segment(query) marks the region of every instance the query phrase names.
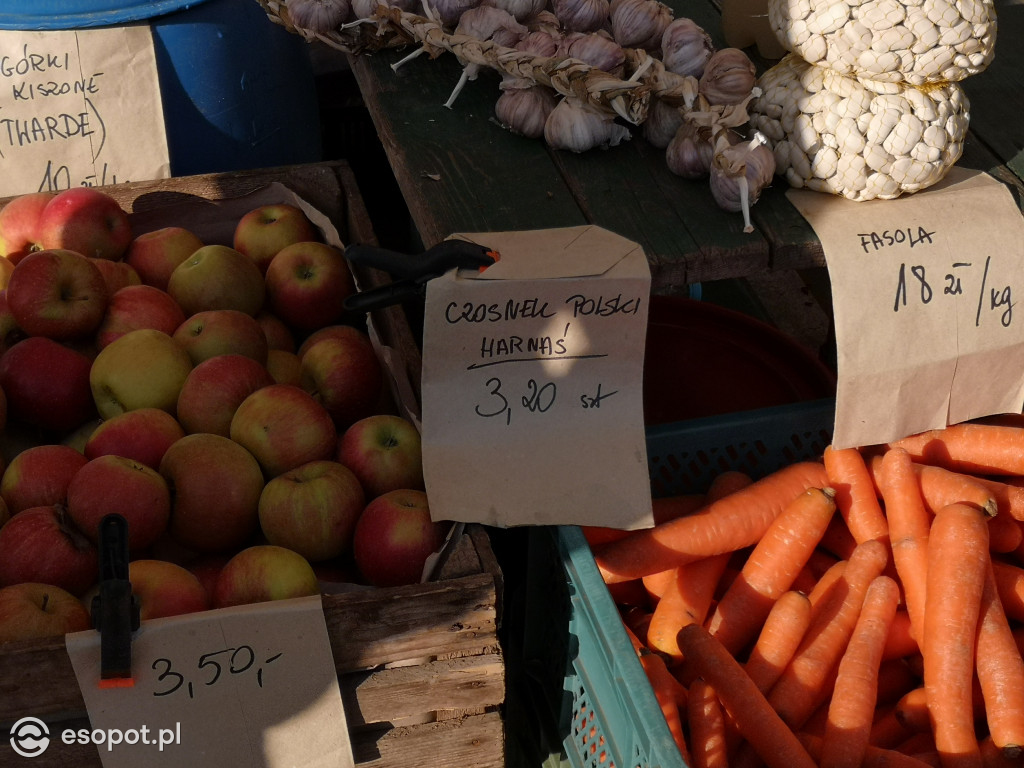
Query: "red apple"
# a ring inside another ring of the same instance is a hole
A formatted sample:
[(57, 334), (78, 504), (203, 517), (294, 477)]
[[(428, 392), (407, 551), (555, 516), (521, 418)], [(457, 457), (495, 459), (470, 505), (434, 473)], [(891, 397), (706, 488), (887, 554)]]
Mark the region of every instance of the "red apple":
[(214, 554), (202, 555), (189, 561), (185, 566), (201, 583), (212, 603), (212, 597), (219, 574), (223, 567), (233, 554), (233, 553)]
[(329, 414), (311, 395), (299, 388), (290, 385), (274, 384), (253, 392), (238, 406), (230, 426), (231, 439), (247, 449), (257, 460), (269, 479), (310, 461), (332, 458), (335, 449), (337, 434)]
[(34, 582), (23, 582), (0, 588), (0, 644), (17, 640), (42, 639), (90, 629), (91, 622), (89, 613), (77, 597), (66, 590), (52, 585)]
[(302, 340), (297, 350), (297, 354), (301, 358), (310, 347), (319, 341), (330, 338), (339, 338), (345, 340), (349, 340), (354, 334), (365, 335), (362, 330), (346, 324), (338, 324), (324, 327), (316, 330), (311, 333)]
[(12, 515), (33, 507), (66, 504), (67, 490), (73, 477), (89, 461), (82, 454), (67, 445), (47, 444), (26, 448), (12, 458), (0, 479), (0, 493)]
[(259, 516), (262, 531), (268, 542), (296, 551), (311, 562), (318, 562), (337, 557), (349, 551), (356, 522), (365, 505), (365, 496), (357, 478), (348, 468), (338, 462), (321, 460), (307, 463), (272, 478), (263, 489), (259, 505)]
[(268, 347), (266, 338), (260, 325), (252, 316), (238, 310), (222, 309), (198, 312), (185, 320), (173, 333), (173, 337), (187, 352), (195, 365), (216, 356), (228, 354), (237, 354), (249, 357), (262, 365), (266, 364)]
[(357, 420), (378, 412), (383, 390), (383, 371), (369, 338), (365, 333), (348, 326), (341, 326), (349, 330), (346, 334), (323, 338), (307, 348), (300, 357), (302, 381), (301, 386), (326, 408), (339, 429), (344, 429)]
[(95, 417), (96, 413), (89, 382), (93, 361), (85, 355), (46, 337), (34, 336), (19, 341), (0, 357), (0, 384), (6, 396), (12, 417), (24, 423), (63, 433), (69, 432)]
[(13, 273), (14, 265), (15, 263), (6, 258), (0, 258), (0, 290), (5, 290), (9, 282), (10, 275)]
[(210, 609), (210, 599), (207, 590), (196, 576), (184, 567), (170, 562), (153, 559), (137, 559), (129, 563), (129, 578), (134, 594), (138, 596), (140, 605), (140, 617), (142, 621), (203, 611)]
[(142, 328), (150, 328), (172, 335), (186, 319), (185, 314), (171, 296), (166, 292), (150, 286), (138, 284), (124, 287), (111, 295), (104, 317), (97, 330), (96, 337), (97, 346), (101, 349), (126, 333)]
[(199, 433), (183, 437), (167, 449), (159, 468), (172, 491), (172, 515), (169, 529), (172, 537), (182, 545), (200, 553), (226, 552), (244, 545), (258, 529), (258, 504), (265, 480), (256, 459), (238, 443), (218, 435)]
[(362, 485), (369, 499), (397, 489), (424, 490), (420, 434), (411, 422), (399, 416), (390, 414), (374, 414), (355, 422), (341, 436), (338, 443), (337, 460), (352, 470)]
[(0, 587), (23, 582), (39, 582), (58, 586), (80, 597), (98, 578), (98, 550), (87, 537), (70, 522), (62, 506), (41, 506), (27, 509), (15, 515), (0, 531)]
[(7, 289), (8, 306), (18, 326), (28, 335), (43, 336), (59, 340), (79, 338), (90, 335), (95, 331), (103, 317), (109, 297), (104, 279), (98, 268), (87, 258), (73, 251), (57, 249), (38, 251), (29, 254), (16, 265), (10, 277)]
[(118, 513), (127, 521), (129, 551), (136, 554), (153, 544), (167, 527), (170, 515), (171, 499), (167, 482), (156, 470), (136, 460), (114, 455), (105, 455), (90, 460), (72, 477), (67, 494), (67, 510), (72, 521), (95, 542), (98, 538), (98, 527), (105, 514)]
[(272, 376), (266, 368), (251, 358), (240, 354), (223, 354), (199, 362), (187, 377), (178, 398), (177, 418), (187, 433), (205, 432), (230, 437), (231, 420), (242, 401), (256, 390), (274, 383)]
[(173, 443), (185, 435), (185, 431), (178, 421), (166, 411), (156, 408), (141, 408), (113, 416), (97, 425), (83, 446), (83, 453), (88, 460), (107, 455), (117, 455), (140, 462), (157, 470), (165, 452)]
[(0, 356), (17, 342), (27, 337), (27, 335), (18, 325), (10, 311), (7, 299), (7, 291), (0, 291)]
[(75, 187), (58, 193), (47, 204), (40, 215), (38, 225), (41, 245), (45, 249), (70, 249), (85, 256), (116, 260), (124, 256), (132, 237), (131, 227), (128, 216), (115, 199), (97, 188)]
[(93, 362), (90, 374), (90, 384), (97, 409), (101, 417), (108, 419), (123, 412), (144, 408), (158, 408), (174, 415), (179, 392), (193, 366), (188, 354), (170, 335), (154, 329), (138, 329), (127, 333), (104, 347)]
[(301, 386), (301, 360), (295, 353), (274, 349), (268, 350), (266, 367), (276, 384), (290, 384), (296, 386)]
[(208, 310), (233, 309), (254, 316), (263, 308), (266, 288), (262, 274), (257, 266), (248, 257), (232, 248), (221, 245), (206, 245), (195, 251), (173, 271), (168, 281), (167, 291), (174, 297), (188, 316)]
[(47, 204), (55, 197), (55, 193), (47, 192), (38, 192), (19, 195), (6, 204), (0, 212), (0, 254), (16, 264), (22, 258), (30, 252), (42, 249), (39, 232), (39, 218)]
[(440, 549), (450, 527), (450, 523), (431, 520), (426, 493), (416, 490), (402, 489), (388, 492), (370, 501), (359, 518), (353, 540), (353, 553), (357, 567), (365, 580), (375, 586), (394, 586), (420, 582), (427, 557)]
[(243, 550), (230, 559), (223, 567), (218, 577), (213, 597), (214, 607), (220, 607), (315, 595), (319, 593), (319, 584), (315, 573), (309, 562), (299, 554), (286, 548), (272, 545), (257, 545)]
[(261, 311), (255, 317), (263, 329), (268, 343), (268, 349), (274, 349), (295, 352), (296, 346), (294, 337), (291, 331), (284, 322), (268, 311)]
[(136, 236), (130, 244), (124, 261), (133, 267), (143, 283), (166, 291), (170, 276), (174, 269), (205, 244), (189, 229), (177, 226), (170, 226)]
[(301, 209), (292, 205), (281, 203), (264, 205), (248, 212), (239, 219), (233, 237), (233, 247), (248, 256), (259, 268), (261, 273), (266, 273), (269, 263), (276, 254), (285, 247), (298, 242), (318, 240), (320, 235)]
[(114, 261), (107, 259), (96, 258), (90, 257), (90, 261), (99, 269), (107, 288), (108, 295), (112, 295), (118, 290), (124, 287), (141, 284), (141, 279), (135, 270), (124, 261)]
[(354, 281), (342, 251), (324, 243), (314, 242), (303, 242), (287, 246), (274, 256), (266, 272), (266, 285), (267, 301), (272, 312), (289, 326), (302, 331), (310, 331), (337, 323), (347, 314), (341, 302), (355, 291)]

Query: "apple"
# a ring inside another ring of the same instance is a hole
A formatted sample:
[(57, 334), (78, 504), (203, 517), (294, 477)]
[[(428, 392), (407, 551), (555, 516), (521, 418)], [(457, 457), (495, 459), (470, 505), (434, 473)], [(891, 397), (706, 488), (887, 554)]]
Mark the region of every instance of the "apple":
[(309, 562), (299, 554), (286, 548), (273, 545), (257, 545), (242, 550), (228, 561), (219, 572), (213, 596), (214, 607), (221, 607), (316, 595), (319, 591), (319, 584), (315, 573)]
[(96, 413), (89, 382), (93, 361), (85, 355), (46, 337), (34, 336), (19, 341), (0, 357), (0, 384), (6, 396), (11, 416), (24, 423), (61, 433), (69, 432), (95, 417)]
[(307, 332), (337, 323), (347, 314), (341, 302), (355, 291), (354, 281), (342, 251), (327, 244), (318, 242), (300, 242), (286, 247), (274, 256), (266, 271), (266, 296), (271, 312), (293, 328)]
[(77, 596), (82, 595), (98, 578), (98, 552), (92, 542), (72, 524), (62, 506), (54, 505), (29, 508), (13, 516), (9, 522), (0, 529), (0, 587), (23, 582), (39, 582), (58, 586)]
[(61, 588), (53, 585), (34, 582), (23, 582), (0, 588), (0, 644), (17, 640), (39, 639), (57, 636), (89, 629), (91, 625), (89, 612), (76, 596)]
[(268, 347), (265, 334), (254, 317), (242, 311), (231, 309), (201, 311), (187, 318), (172, 334), (175, 340), (186, 350), (194, 365), (218, 355), (233, 354), (246, 355), (262, 365), (266, 364)]
[(90, 382), (97, 409), (101, 417), (108, 419), (118, 414), (142, 408), (159, 408), (173, 415), (181, 388), (193, 366), (189, 354), (169, 335), (156, 329), (138, 329), (127, 333), (101, 349), (92, 364)]
[(232, 309), (254, 316), (263, 308), (266, 289), (263, 276), (258, 267), (247, 256), (232, 248), (221, 245), (205, 245), (194, 252), (173, 271), (168, 281), (167, 290), (175, 299), (188, 316), (205, 310)]
[(7, 423), (8, 409), (7, 397), (1, 385), (0, 388), (0, 433), (2, 433)]
[(215, 588), (216, 581), (222, 568), (234, 553), (226, 553), (202, 555), (192, 559), (184, 565), (199, 581), (203, 586), (212, 604), (212, 598)]
[(140, 462), (157, 470), (165, 452), (173, 443), (185, 435), (185, 431), (179, 422), (167, 412), (158, 408), (141, 408), (115, 415), (99, 423), (89, 436), (83, 447), (84, 456), (88, 459), (93, 459), (106, 455), (117, 455)]
[(127, 286), (141, 284), (141, 278), (134, 269), (124, 261), (114, 261), (107, 259), (89, 257), (90, 262), (94, 264), (100, 272), (104, 280), (109, 295), (113, 295), (118, 290)]
[(309, 348), (319, 341), (330, 338), (339, 338), (345, 340), (349, 339), (356, 334), (360, 334), (365, 335), (365, 332), (348, 324), (338, 324), (323, 327), (312, 332), (302, 340), (297, 350), (297, 354), (301, 358)]
[(127, 522), (129, 553), (137, 553), (152, 545), (168, 526), (171, 507), (170, 492), (166, 481), (156, 470), (136, 460), (114, 455), (104, 455), (90, 460), (74, 475), (67, 489), (67, 512), (72, 521), (96, 543), (98, 536), (98, 527), (105, 514), (119, 513)]
[(70, 447), (84, 455), (84, 450), (85, 446), (92, 434), (103, 421), (98, 418), (94, 418), (84, 423), (73, 431), (66, 433), (60, 441), (60, 444)]
[(7, 302), (15, 322), (27, 335), (44, 336), (58, 340), (80, 338), (92, 334), (102, 320), (109, 297), (105, 281), (98, 268), (87, 258), (73, 251), (57, 249), (38, 251), (29, 254), (18, 262), (11, 274), (7, 289)]
[(134, 268), (143, 283), (166, 291), (171, 272), (204, 244), (198, 236), (188, 229), (178, 226), (169, 226), (160, 229), (138, 235), (131, 242), (125, 256), (125, 262)]
[(27, 509), (34, 507), (66, 504), (67, 490), (73, 477), (89, 461), (82, 454), (68, 446), (57, 444), (46, 444), (26, 448), (12, 458), (0, 478), (0, 495), (6, 503), (11, 515), (15, 515)]
[(94, 187), (76, 187), (57, 193), (46, 205), (39, 216), (38, 227), (40, 242), (43, 249), (67, 249), (89, 257), (117, 260), (124, 256), (132, 239), (131, 225), (127, 214), (113, 197)]
[(329, 414), (313, 397), (299, 387), (282, 384), (272, 384), (250, 394), (237, 408), (230, 426), (230, 438), (247, 449), (256, 459), (269, 479), (310, 461), (332, 458), (335, 449), (337, 434)]
[(196, 433), (182, 438), (171, 445), (162, 459), (159, 470), (172, 491), (172, 510), (169, 530), (172, 537), (180, 544), (199, 553), (216, 553), (229, 551), (245, 544), (258, 529), (258, 502), (265, 482), (257, 460), (241, 445), (225, 437), (206, 433)]
[(301, 386), (325, 407), (339, 429), (344, 429), (357, 420), (378, 412), (383, 390), (383, 370), (368, 335), (352, 327), (341, 326), (348, 330), (345, 334), (324, 338), (309, 346), (301, 356)]
[(15, 264), (30, 252), (42, 249), (39, 233), (39, 218), (44, 208), (56, 195), (51, 192), (36, 192), (19, 195), (6, 204), (0, 211), (0, 254)]
[(275, 383), (301, 386), (301, 361), (297, 354), (277, 349), (269, 349), (266, 366)]
[(340, 437), (336, 457), (338, 461), (351, 469), (362, 485), (369, 499), (393, 490), (404, 489), (424, 490), (420, 434), (413, 423), (400, 416), (391, 414), (374, 414), (353, 423)]
[(259, 516), (261, 529), (268, 542), (296, 551), (312, 563), (337, 557), (349, 551), (357, 519), (365, 506), (365, 494), (355, 474), (342, 464), (332, 461), (321, 460), (309, 462), (270, 479), (263, 490), (259, 504)]
[(395, 586), (420, 582), (427, 558), (441, 548), (451, 524), (431, 519), (426, 492), (410, 489), (400, 489), (388, 492), (371, 500), (358, 519), (352, 545), (354, 558), (359, 572), (368, 583), (375, 586)]
[(296, 344), (292, 332), (284, 322), (268, 311), (262, 311), (256, 315), (256, 319), (264, 331), (268, 344), (268, 349), (274, 349), (295, 352)]
[(262, 274), (266, 273), (268, 265), (274, 256), (285, 247), (298, 242), (319, 240), (319, 235), (316, 229), (299, 207), (283, 203), (263, 205), (248, 212), (238, 220), (233, 236), (233, 247), (250, 258), (259, 268)]
[(206, 588), (192, 572), (178, 564), (156, 559), (139, 559), (129, 562), (129, 578), (134, 594), (138, 597), (140, 605), (140, 617), (142, 621), (208, 610), (210, 606), (210, 598)]
[(272, 376), (266, 368), (251, 358), (240, 354), (226, 354), (215, 356), (198, 363), (189, 374), (178, 397), (177, 408), (177, 418), (187, 433), (205, 432), (230, 437), (231, 420), (242, 401), (256, 390), (274, 383)]
[(5, 290), (9, 282), (10, 275), (13, 273), (14, 263), (8, 259), (0, 257), (0, 290)]
[(0, 291), (0, 355), (7, 351), (11, 346), (27, 336), (27, 335), (18, 325), (10, 311), (7, 299), (7, 289)]
[(185, 322), (186, 316), (175, 300), (166, 292), (148, 285), (137, 284), (124, 287), (111, 294), (105, 314), (96, 332), (96, 345), (101, 349), (129, 331), (145, 328), (155, 329), (171, 335)]

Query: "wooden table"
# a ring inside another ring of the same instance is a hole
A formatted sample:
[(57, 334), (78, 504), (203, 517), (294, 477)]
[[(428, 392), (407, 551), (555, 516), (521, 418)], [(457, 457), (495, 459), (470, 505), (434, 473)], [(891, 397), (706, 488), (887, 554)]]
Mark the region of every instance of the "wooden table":
[[(422, 243), (430, 246), (453, 232), (544, 228), (594, 223), (641, 243), (650, 258), (654, 293), (678, 293), (692, 283), (823, 266), (822, 248), (813, 231), (785, 197), (786, 184), (780, 178), (753, 209), (756, 232), (743, 234), (741, 216), (718, 209), (705, 181), (689, 181), (671, 174), (661, 152), (638, 135), (614, 148), (578, 154), (549, 150), (543, 142), (514, 135), (498, 126), (493, 109), (498, 93), (499, 74), (489, 70), (467, 84), (450, 110), (443, 105), (459, 78), (460, 64), (450, 53), (431, 61), (424, 55), (393, 72), (390, 65), (410, 51), (406, 49), (350, 57), (350, 63)], [(972, 103), (971, 130), (960, 165), (987, 171), (1020, 190), (1024, 176), (1024, 51), (1024, 7), (1019, 0), (998, 0), (999, 31), (995, 61), (988, 71), (964, 82)], [(668, 0), (677, 16), (689, 16), (711, 34), (717, 47), (724, 47), (717, 8), (708, 0)]]

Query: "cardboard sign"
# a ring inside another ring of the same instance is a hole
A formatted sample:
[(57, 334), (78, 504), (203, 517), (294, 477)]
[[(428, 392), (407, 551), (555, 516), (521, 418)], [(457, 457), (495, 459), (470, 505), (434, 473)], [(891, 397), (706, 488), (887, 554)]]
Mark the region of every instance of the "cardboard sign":
[(434, 518), (504, 526), (530, 524), (590, 524), (630, 529), (652, 526), (650, 485), (642, 411), (642, 376), (650, 280), (648, 261), (640, 245), (598, 227), (586, 226), (545, 230), (454, 235), (500, 252), (500, 261), (483, 271), (451, 271), (427, 284), (423, 339), (422, 422), (424, 475)]
[[(132, 638), (133, 687), (100, 688), (100, 634), (93, 630), (66, 635), (66, 644), (87, 708), (90, 724), (89, 739), (97, 732), (122, 734), (118, 744), (108, 737), (98, 745), (104, 768), (147, 766), (218, 768), (232, 765), (315, 768), (352, 766), (354, 762), (331, 648), (319, 596), (222, 609), (145, 622)], [(124, 738), (131, 731), (136, 737)]]
[(838, 380), (834, 445), (839, 448), (875, 444), (991, 414), (1020, 411), (1024, 402), (1024, 314), (1016, 305), (1024, 291), (1024, 221), (1007, 188), (983, 172), (954, 168), (943, 182), (924, 191), (894, 200), (857, 202), (809, 191), (789, 190), (788, 197), (811, 224), (822, 242), (832, 285), (838, 356)]
[(148, 25), (128, 26), (66, 31), (0, 31), (0, 196), (169, 177), (170, 165), (152, 35)]

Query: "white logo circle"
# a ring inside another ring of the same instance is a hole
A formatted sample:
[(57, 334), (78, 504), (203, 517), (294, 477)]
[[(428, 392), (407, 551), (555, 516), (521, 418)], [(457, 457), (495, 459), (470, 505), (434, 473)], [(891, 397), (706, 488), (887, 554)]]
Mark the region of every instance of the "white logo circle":
[(10, 742), (13, 749), (16, 753), (24, 757), (33, 757), (41, 755), (47, 748), (50, 742), (48, 727), (44, 722), (34, 717), (24, 717), (14, 723), (10, 732)]

